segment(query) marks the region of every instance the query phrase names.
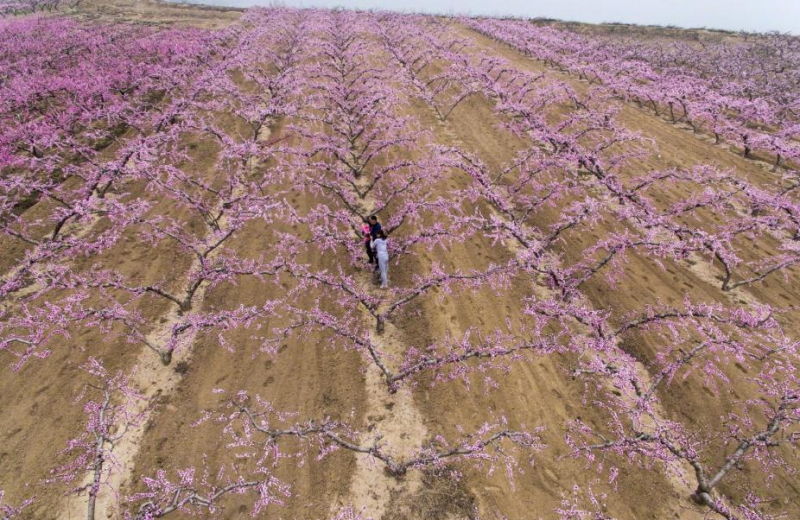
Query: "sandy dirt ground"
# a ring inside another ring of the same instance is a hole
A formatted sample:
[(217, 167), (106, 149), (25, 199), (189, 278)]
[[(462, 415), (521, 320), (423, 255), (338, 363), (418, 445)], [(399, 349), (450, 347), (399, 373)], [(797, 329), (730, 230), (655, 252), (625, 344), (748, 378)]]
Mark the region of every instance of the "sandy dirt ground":
[(94, 20), (124, 21), (138, 23), (188, 26), (207, 28), (222, 28), (239, 19), (243, 10), (232, 8), (223, 8), (175, 3), (169, 3), (150, 0), (114, 0), (110, 1), (100, 0), (89, 0), (81, 3), (76, 11), (79, 16)]
[[(437, 433), (454, 434), (458, 426), (473, 430), (494, 416), (507, 416), (511, 427), (541, 428), (544, 448), (519, 461), (521, 471), (510, 483), (501, 467), (491, 473), (456, 464), (460, 478), (449, 472), (413, 471), (401, 478), (391, 477), (362, 454), (338, 452), (320, 461), (282, 464), (275, 474), (293, 487), (293, 495), (261, 517), (293, 519), (328, 518), (339, 506), (354, 505), (376, 520), (423, 519), (548, 519), (574, 485), (592, 484), (595, 491), (606, 494), (607, 513), (621, 520), (660, 519), (702, 520), (706, 513), (690, 501), (691, 483), (658, 471), (624, 468), (614, 486), (584, 461), (570, 458), (563, 437), (565, 422), (578, 418), (592, 425), (606, 420), (590, 403), (585, 383), (569, 374), (576, 360), (568, 355), (538, 356), (514, 364), (508, 373), (492, 373), (499, 385), (488, 390), (478, 376), (470, 383), (421, 381), (415, 386), (389, 395), (375, 370), (356, 351), (339, 349), (326, 334), (290, 336), (274, 356), (258, 352), (259, 343), (246, 331), (234, 331), (225, 338), (234, 350), (221, 349), (217, 335), (200, 333), (170, 367), (162, 367), (148, 349), (106, 341), (104, 331), (81, 327), (72, 335), (69, 348), (53, 348), (53, 354), (0, 377), (0, 485), (12, 502), (27, 496), (59, 458), (59, 451), (82, 423), (82, 410), (71, 401), (85, 379), (77, 367), (90, 356), (101, 357), (110, 369), (139, 370), (136, 381), (153, 400), (134, 442), (123, 455), (126, 469), (119, 484), (123, 493), (142, 489), (141, 477), (157, 470), (224, 461), (228, 453), (216, 424), (192, 425), (203, 411), (219, 406), (223, 398), (215, 390), (258, 392), (278, 409), (298, 411), (302, 417), (342, 419), (390, 438), (401, 456)], [(632, 254), (621, 280), (613, 287), (598, 277), (582, 288), (591, 306), (623, 314), (654, 302), (680, 303), (687, 294), (697, 301), (748, 304), (760, 302), (782, 307), (800, 302), (800, 277), (797, 272), (725, 293), (719, 287), (717, 271), (706, 263), (660, 265)], [(407, 348), (467, 332), (490, 333), (506, 322), (515, 328), (525, 322), (521, 302), (542, 289), (522, 275), (501, 292), (488, 288), (430, 292), (405, 307), (375, 340), (389, 353), (399, 355)], [(626, 127), (654, 140), (653, 152), (629, 165), (630, 173), (711, 163), (755, 181), (769, 181), (769, 168), (631, 106), (623, 106), (619, 117)], [(467, 149), (493, 168), (508, 160), (526, 144), (498, 126), (502, 119), (489, 100), (476, 96), (459, 105), (443, 123), (423, 101), (410, 96), (403, 101), (402, 112), (431, 133), (435, 143)], [(97, 2), (82, 5), (79, 15), (92, 19), (188, 25), (217, 29), (238, 19), (239, 11), (173, 6), (150, 2)], [(427, 272), (435, 260), (446, 268), (479, 269), (514, 258), (515, 247), (476, 237), (466, 243), (417, 251), (392, 268), (392, 284), (409, 284), (414, 274)], [(132, 236), (91, 261), (113, 265), (142, 283), (180, 279), (191, 265), (168, 247), (155, 249)], [(692, 421), (717, 421), (728, 409), (728, 394), (748, 394), (746, 383), (721, 390), (706, 388), (699, 377), (689, 377), (662, 397), (664, 414)], [(196, 308), (209, 310), (261, 304), (285, 294), (292, 283), (284, 279), (218, 286), (203, 292)], [(37, 500), (26, 516), (37, 519), (83, 519), (80, 502), (64, 498), (65, 486), (36, 487)], [(541, 72), (585, 88), (578, 80), (549, 70), (510, 48), (454, 23), (448, 29), (454, 37), (466, 37), (476, 46), (506, 58), (520, 70)], [(228, 245), (243, 257), (256, 257), (276, 244), (278, 230), (305, 236), (309, 230), (252, 223)], [(367, 268), (310, 248), (303, 261), (319, 270), (343, 268), (378, 295)], [(796, 480), (780, 477), (770, 487), (774, 510), (800, 516), (800, 490)], [(168, 304), (154, 297), (141, 307), (155, 334), (168, 329), (175, 318)], [(200, 142), (193, 160), (201, 177), (214, 181), (214, 145)], [(568, 263), (596, 238), (576, 232), (566, 235), (558, 250)], [(647, 369), (659, 346), (644, 338), (620, 345)], [(332, 199), (308, 192), (296, 192), (288, 200), (300, 215)], [(8, 274), (25, 250), (23, 245), (3, 238), (1, 271)], [(247, 518), (248, 496), (230, 496), (220, 517)], [(467, 187), (470, 181), (463, 173), (450, 172), (438, 185), (441, 194)], [(322, 292), (301, 295), (297, 305), (333, 305)], [(119, 508), (106, 496), (98, 518), (120, 518)], [(677, 185), (663, 191), (664, 201), (687, 195)], [(555, 219), (559, 207), (537, 216), (542, 226)], [(28, 209), (32, 219), (49, 211), (43, 202)], [(150, 211), (168, 214), (176, 210), (163, 203)], [(272, 128), (272, 137), (283, 136), (285, 121)], [(263, 321), (264, 328), (281, 325), (278, 319)], [(90, 268), (86, 261), (76, 261), (76, 270)], [(389, 64), (388, 54), (373, 57)], [(735, 496), (739, 489), (722, 487)]]

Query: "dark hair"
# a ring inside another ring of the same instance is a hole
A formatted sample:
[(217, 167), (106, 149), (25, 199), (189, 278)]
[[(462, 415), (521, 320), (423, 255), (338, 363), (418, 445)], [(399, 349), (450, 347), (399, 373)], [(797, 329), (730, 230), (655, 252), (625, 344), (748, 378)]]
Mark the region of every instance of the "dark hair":
[(377, 234), (379, 238), (387, 239), (388, 237), (384, 230), (382, 228)]
[(377, 222), (378, 221), (377, 216), (373, 215), (372, 214), (369, 218), (370, 222), (371, 221)]

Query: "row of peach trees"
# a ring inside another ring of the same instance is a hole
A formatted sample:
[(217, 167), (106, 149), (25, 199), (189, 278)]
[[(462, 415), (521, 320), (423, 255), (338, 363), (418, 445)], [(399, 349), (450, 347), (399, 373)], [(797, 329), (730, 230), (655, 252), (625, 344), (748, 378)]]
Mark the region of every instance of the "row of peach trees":
[(696, 133), (704, 132), (712, 135), (718, 144), (723, 140), (738, 146), (746, 158), (764, 154), (772, 159), (776, 168), (787, 163), (796, 168), (800, 157), (800, 80), (800, 37), (775, 34), (698, 39), (654, 39), (594, 34), (582, 34), (549, 26), (540, 26), (521, 20), (476, 20), (465, 20), (472, 27), (558, 69), (607, 88), (619, 96), (677, 124), (686, 124)]
[[(759, 479), (736, 483), (745, 499), (738, 507), (714, 492), (750, 459), (770, 482), (778, 474), (793, 475), (792, 448), (796, 445), (798, 413), (797, 344), (786, 309), (744, 304), (740, 299), (732, 306), (686, 300), (680, 309), (653, 302), (639, 314), (615, 316), (610, 309), (589, 308), (580, 291), (605, 271), (612, 287), (624, 274), (627, 259), (642, 255), (660, 263), (708, 262), (724, 292), (743, 288), (781, 274), (791, 279), (789, 268), (797, 262), (797, 203), (778, 175), (770, 186), (752, 184), (734, 172), (724, 172), (708, 166), (633, 174), (625, 167), (647, 152), (646, 142), (617, 125), (606, 88), (590, 89), (580, 96), (567, 84), (515, 70), (510, 64), (477, 48), (472, 51), (473, 68), (461, 83), (464, 92), (481, 83), (507, 128), (519, 136), (533, 137), (539, 150), (523, 150), (518, 159), (496, 171), (458, 149), (456, 165), (470, 173), (503, 218), (492, 227), (536, 257), (563, 239), (572, 242), (579, 235), (602, 236), (578, 254), (576, 263), (537, 271), (560, 296), (556, 309), (538, 299), (528, 310), (563, 320), (566, 313), (578, 324), (588, 327), (593, 347), (604, 345), (585, 367), (577, 367), (577, 373), (609, 376), (614, 390), (596, 404), (613, 403), (609, 410), (610, 423), (602, 428), (575, 422), (566, 437), (575, 452), (596, 460), (598, 453), (613, 452), (648, 467), (657, 460), (669, 471), (677, 463), (692, 469), (693, 499), (724, 518), (767, 518), (754, 485)], [(732, 406), (725, 417), (687, 417), (680, 412), (665, 418), (659, 396), (667, 397), (683, 379), (696, 374), (705, 386), (720, 391), (734, 380), (758, 389)], [(631, 341), (654, 341), (657, 347), (644, 380), (629, 352)], [(541, 236), (529, 236), (523, 226), (555, 203), (560, 196), (563, 209)], [(441, 58), (463, 72), (466, 43), (443, 37), (438, 46)], [(406, 43), (409, 55), (421, 55), (438, 33), (435, 28), (410, 38), (400, 30), (393, 37)], [(547, 109), (556, 105), (575, 107), (556, 121)], [(668, 192), (678, 184), (691, 195), (678, 198)], [(753, 256), (752, 245), (776, 243)], [(735, 361), (745, 376), (730, 368)]]

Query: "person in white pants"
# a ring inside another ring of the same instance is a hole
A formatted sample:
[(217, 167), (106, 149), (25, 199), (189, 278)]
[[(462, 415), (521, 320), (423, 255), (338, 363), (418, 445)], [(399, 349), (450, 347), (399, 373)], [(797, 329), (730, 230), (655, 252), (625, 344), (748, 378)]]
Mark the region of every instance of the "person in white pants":
[(372, 240), (371, 247), (375, 252), (378, 263), (378, 267), (380, 272), (381, 282), (381, 288), (388, 288), (388, 263), (389, 259), (388, 250), (387, 236), (383, 230), (377, 232), (377, 237)]

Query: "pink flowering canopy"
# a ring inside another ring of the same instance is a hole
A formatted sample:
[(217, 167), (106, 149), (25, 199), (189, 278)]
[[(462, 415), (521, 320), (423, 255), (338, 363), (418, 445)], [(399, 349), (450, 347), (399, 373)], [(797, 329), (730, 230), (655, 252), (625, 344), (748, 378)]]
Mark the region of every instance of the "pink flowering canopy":
[[(697, 510), (711, 518), (750, 520), (781, 517), (774, 490), (796, 476), (800, 420), (800, 382), (795, 305), (778, 305), (764, 295), (772, 283), (796, 287), (800, 255), (800, 119), (800, 47), (796, 38), (768, 34), (696, 45), (678, 40), (667, 46), (634, 37), (580, 33), (521, 20), (445, 19), (387, 13), (251, 8), (229, 27), (216, 31), (91, 22), (63, 16), (16, 15), (57, 6), (38, 2), (0, 2), (0, 40), (0, 227), (5, 255), (0, 282), (0, 358), (19, 379), (53, 358), (73, 369), (80, 426), (50, 451), (50, 467), (14, 497), (0, 490), (0, 519), (50, 512), (41, 497), (65, 492), (93, 518), (108, 514), (140, 520), (173, 515), (222, 516), (233, 500), (254, 516), (277, 514), (298, 495), (286, 469), (348, 456), (381, 468), (381, 477), (398, 483), (415, 472), (450, 479), (489, 478), (498, 469), (510, 487), (551, 450), (586, 468), (584, 482), (560, 482), (563, 493), (552, 514), (563, 520), (608, 519), (622, 475), (666, 474), (680, 479)], [(470, 424), (427, 423), (425, 437), (382, 435), (379, 420), (332, 406), (322, 414), (280, 407), (268, 391), (229, 381), (179, 413), (193, 422), (184, 435), (211, 435), (217, 450), (171, 457), (163, 467), (134, 468), (120, 456), (168, 414), (160, 393), (176, 387), (147, 388), (138, 372), (179, 385), (186, 371), (205, 371), (196, 348), (221, 348), (271, 363), (319, 344), (313, 356), (348, 361), (335, 365), (391, 405), (441, 391), (496, 399), (494, 409)], [(650, 168), (658, 143), (625, 127), (621, 114), (627, 102), (688, 129), (686, 139), (710, 137), (751, 159), (770, 162), (758, 177), (712, 164)], [(582, 391), (582, 403), (552, 432), (503, 399), (522, 368), (545, 360), (558, 359), (561, 378)], [(468, 323), (425, 335), (401, 334), (438, 307), (472, 301), (488, 292), (514, 301), (516, 316), (489, 325)], [(696, 274), (704, 288), (668, 302), (643, 290), (633, 310), (617, 304), (613, 291), (630, 292), (638, 265)], [(378, 291), (364, 262), (363, 219), (377, 215), (389, 237), (391, 288)], [(508, 143), (508, 157), (494, 157), (455, 132), (476, 112)], [(478, 35), (508, 45), (529, 60), (520, 62), (476, 39)], [(337, 520), (366, 519), (362, 511), (346, 503), (329, 514)], [(490, 248), (496, 254), (459, 263), (451, 251)], [(709, 394), (707, 406), (678, 410), (674, 401)]]

